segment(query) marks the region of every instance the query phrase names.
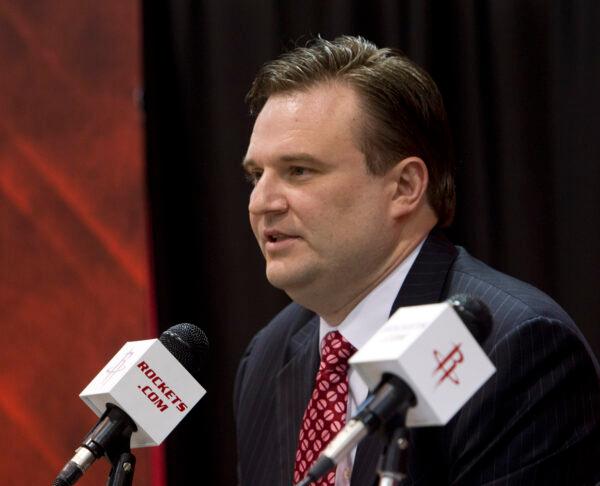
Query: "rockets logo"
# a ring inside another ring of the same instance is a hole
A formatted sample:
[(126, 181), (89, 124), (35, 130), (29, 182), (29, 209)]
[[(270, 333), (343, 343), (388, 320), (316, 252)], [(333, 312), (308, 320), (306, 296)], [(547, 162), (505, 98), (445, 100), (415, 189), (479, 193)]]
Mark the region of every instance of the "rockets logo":
[(432, 352), (437, 363), (437, 365), (433, 372), (433, 376), (439, 373), (440, 377), (436, 385), (438, 386), (447, 379), (456, 385), (460, 384), (456, 371), (458, 365), (464, 361), (464, 357), (460, 348), (461, 343), (455, 344), (451, 351), (446, 356), (442, 355), (439, 351), (435, 350)]
[(106, 375), (102, 381), (102, 385), (104, 385), (110, 381), (117, 373), (126, 369), (126, 365), (129, 360), (134, 354), (131, 349), (124, 353), (120, 360), (111, 367), (105, 370)]

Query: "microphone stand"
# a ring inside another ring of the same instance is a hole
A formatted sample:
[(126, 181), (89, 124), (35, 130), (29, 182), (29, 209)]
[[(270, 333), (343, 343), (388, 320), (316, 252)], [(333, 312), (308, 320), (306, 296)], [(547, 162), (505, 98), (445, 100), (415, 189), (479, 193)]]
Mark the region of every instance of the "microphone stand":
[(136, 458), (131, 452), (130, 446), (131, 436), (135, 429), (135, 426), (129, 426), (124, 428), (121, 434), (111, 441), (105, 448), (105, 454), (112, 465), (107, 482), (107, 486), (132, 486), (134, 471), (135, 473)]
[(112, 467), (107, 482), (107, 486), (132, 486), (133, 481), (133, 477), (135, 470), (136, 458), (130, 451), (129, 445), (128, 444), (124, 450), (116, 450), (112, 452), (107, 451), (107, 455), (112, 465)]
[(395, 416), (385, 427), (384, 435), (388, 438), (388, 442), (384, 450), (381, 455), (377, 472), (380, 479), (379, 486), (400, 486), (408, 476), (407, 470), (409, 443), (409, 431), (405, 425), (405, 414), (402, 413)]
[(104, 413), (90, 435), (84, 441), (84, 446), (98, 458), (105, 455), (112, 465), (106, 486), (132, 486), (133, 476), (135, 470), (136, 458), (131, 452), (130, 446), (132, 433), (138, 429), (131, 419), (118, 407), (108, 402)]

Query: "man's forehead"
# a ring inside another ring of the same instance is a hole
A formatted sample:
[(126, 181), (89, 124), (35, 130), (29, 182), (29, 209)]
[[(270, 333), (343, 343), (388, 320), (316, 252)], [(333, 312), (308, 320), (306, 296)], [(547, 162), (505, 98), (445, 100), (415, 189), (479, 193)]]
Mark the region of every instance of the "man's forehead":
[(280, 92), (272, 94), (267, 100), (257, 119), (258, 119), (263, 112), (275, 109), (279, 110), (283, 108), (291, 113), (301, 114), (306, 111), (316, 114), (338, 116), (344, 111), (350, 111), (358, 108), (357, 100), (358, 96), (354, 88), (350, 87), (347, 83), (343, 83), (334, 81), (328, 81), (314, 84), (301, 89)]
[(343, 85), (330, 83), (316, 86), (304, 91), (280, 93), (271, 96), (259, 114), (254, 125), (246, 158), (251, 159), (264, 149), (275, 149), (292, 158), (301, 153), (315, 156), (314, 151), (319, 149), (321, 145), (348, 144), (355, 145), (359, 115), (354, 91)]

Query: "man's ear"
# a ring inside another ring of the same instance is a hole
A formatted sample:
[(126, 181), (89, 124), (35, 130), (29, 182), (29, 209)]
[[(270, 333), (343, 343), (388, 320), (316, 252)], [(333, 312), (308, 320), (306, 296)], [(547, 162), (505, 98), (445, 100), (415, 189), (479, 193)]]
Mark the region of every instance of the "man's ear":
[(428, 170), (424, 161), (420, 157), (412, 156), (402, 160), (391, 169), (385, 176), (389, 178), (393, 193), (392, 206), (392, 217), (401, 217), (413, 212), (425, 201), (429, 180)]

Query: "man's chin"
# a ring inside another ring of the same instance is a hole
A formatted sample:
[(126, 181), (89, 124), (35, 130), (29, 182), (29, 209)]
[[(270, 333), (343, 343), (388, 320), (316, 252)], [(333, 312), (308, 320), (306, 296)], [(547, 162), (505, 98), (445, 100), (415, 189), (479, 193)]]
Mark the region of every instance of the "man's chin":
[(310, 273), (306, 271), (291, 271), (290, 269), (272, 268), (267, 267), (266, 275), (267, 279), (272, 286), (284, 291), (289, 295), (307, 287), (312, 280), (310, 277)]
[(267, 279), (272, 286), (281, 290), (286, 291), (286, 289), (291, 287), (294, 283), (294, 279), (287, 275), (282, 275), (278, 273), (273, 273), (267, 272)]

